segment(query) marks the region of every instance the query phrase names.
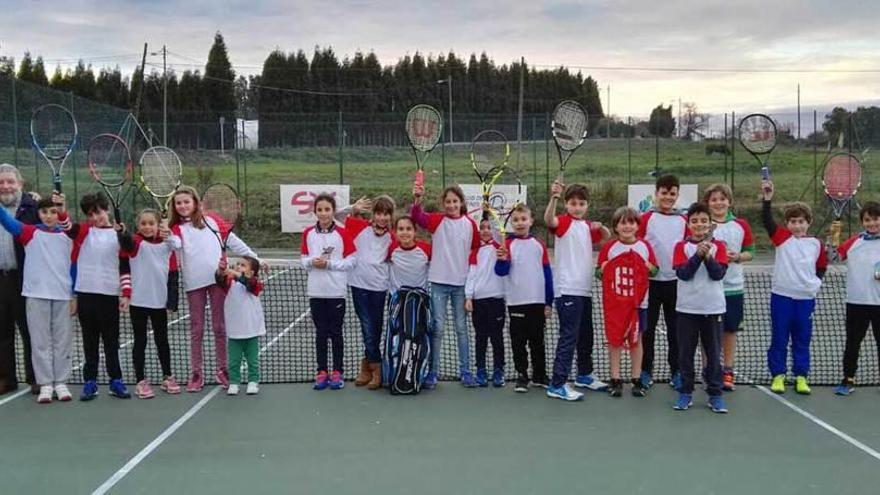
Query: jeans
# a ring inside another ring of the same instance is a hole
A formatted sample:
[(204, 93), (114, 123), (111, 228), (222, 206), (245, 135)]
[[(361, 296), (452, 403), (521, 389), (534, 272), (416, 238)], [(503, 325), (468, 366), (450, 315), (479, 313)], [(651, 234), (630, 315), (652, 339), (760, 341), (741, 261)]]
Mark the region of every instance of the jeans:
[(456, 334), (460, 373), (469, 372), (469, 338), (467, 330), (466, 316), (464, 307), (465, 299), (464, 286), (455, 286), (443, 284), (431, 283), (430, 292), (433, 311), (433, 328), (434, 332), (432, 344), (433, 353), (430, 371), (439, 374), (440, 358), (445, 321), (447, 314), (447, 306), (451, 302), (454, 320), (454, 327)]
[(678, 340), (678, 362), (680, 367), (682, 382), (680, 393), (693, 394), (695, 380), (694, 357), (698, 343), (702, 343), (706, 358), (704, 365), (704, 373), (706, 381), (706, 391), (709, 396), (721, 396), (721, 388), (722, 376), (720, 360), (720, 340), (723, 323), (723, 315), (703, 315), (678, 313), (677, 324)]
[(380, 343), (384, 320), (384, 313), (386, 297), (386, 291), (374, 291), (355, 287), (351, 287), (351, 294), (355, 312), (360, 322), (365, 350), (365, 357), (369, 363), (381, 363)]

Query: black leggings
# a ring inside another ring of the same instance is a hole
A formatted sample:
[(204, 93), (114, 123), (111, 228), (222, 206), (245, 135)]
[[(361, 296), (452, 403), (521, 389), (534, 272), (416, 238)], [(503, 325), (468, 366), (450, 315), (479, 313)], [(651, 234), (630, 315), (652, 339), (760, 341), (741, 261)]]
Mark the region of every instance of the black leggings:
[(666, 326), (667, 348), (667, 358), (671, 375), (679, 371), (678, 360), (678, 334), (676, 330), (677, 316), (676, 308), (677, 290), (677, 280), (667, 281), (650, 280), (649, 285), (649, 302), (647, 327), (642, 335), (643, 352), (642, 369), (646, 372), (653, 375), (655, 350), (655, 338), (656, 328), (659, 321), (660, 311), (662, 306)]
[(132, 354), (136, 377), (138, 382), (145, 379), (145, 351), (147, 343), (147, 323), (149, 318), (152, 325), (154, 340), (164, 378), (172, 375), (170, 363), (170, 350), (168, 340), (167, 317), (166, 310), (162, 308), (156, 309), (131, 306), (130, 313), (134, 334), (134, 343)]
[(122, 379), (122, 374), (118, 358), (119, 342), (119, 300), (117, 296), (99, 294), (77, 293), (77, 310), (82, 332), (85, 362), (83, 368), (83, 379), (88, 381), (97, 379), (100, 341), (103, 341), (106, 370), (110, 379)]
[(846, 341), (843, 361), (844, 377), (849, 378), (854, 378), (856, 374), (859, 355), (862, 342), (867, 332), (868, 326), (871, 326), (877, 347), (880, 352), (880, 306), (876, 305), (848, 304), (846, 306)]

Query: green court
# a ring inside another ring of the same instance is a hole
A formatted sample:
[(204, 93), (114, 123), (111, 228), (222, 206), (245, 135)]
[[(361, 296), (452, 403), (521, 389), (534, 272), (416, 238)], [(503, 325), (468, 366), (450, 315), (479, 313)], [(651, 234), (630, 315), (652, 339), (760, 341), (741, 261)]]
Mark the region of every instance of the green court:
[(608, 397), (603, 393), (590, 393), (582, 403), (566, 403), (545, 398), (542, 389), (516, 395), (509, 384), (505, 389), (464, 389), (452, 382), (416, 397), (396, 397), (347, 386), (345, 390), (315, 392), (306, 384), (263, 386), (260, 395), (229, 397), (215, 386), (197, 394), (159, 395), (154, 400), (116, 400), (103, 395), (91, 403), (76, 402), (38, 407), (25, 395), (0, 404), (0, 414), (9, 427), (2, 437), (4, 493), (379, 493), (636, 493), (795, 494), (870, 493), (880, 481), (880, 432), (867, 413), (876, 407), (878, 390), (867, 386), (848, 398), (836, 398), (828, 388), (815, 388), (812, 397), (782, 396), (783, 402), (754, 387), (742, 387), (728, 396), (731, 414), (715, 415), (704, 406), (704, 396), (697, 391), (694, 407), (685, 413), (671, 410), (674, 393), (667, 385), (656, 385), (646, 399)]

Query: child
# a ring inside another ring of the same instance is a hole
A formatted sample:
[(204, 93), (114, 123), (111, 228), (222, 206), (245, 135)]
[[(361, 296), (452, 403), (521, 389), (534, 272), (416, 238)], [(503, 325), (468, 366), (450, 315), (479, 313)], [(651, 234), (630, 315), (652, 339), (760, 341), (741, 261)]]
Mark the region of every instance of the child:
[[(636, 236), (639, 228), (640, 216), (634, 208), (620, 207), (613, 214), (611, 224), (617, 238), (607, 243), (600, 252), (597, 262), (597, 277), (604, 282), (603, 273), (609, 263), (621, 256), (631, 252), (636, 253), (646, 268), (642, 275), (655, 275), (658, 269), (655, 256), (650, 244)], [(609, 356), (611, 374), (610, 395), (614, 397), (621, 397), (623, 388), (620, 367), (622, 348), (628, 346), (631, 357), (631, 371), (632, 395), (636, 397), (645, 397), (646, 391), (641, 379), (642, 352), (641, 335), (646, 326), (648, 298), (645, 290), (645, 296), (638, 305), (637, 317), (632, 323), (633, 327), (623, 329), (632, 335), (625, 335), (622, 345), (612, 345), (609, 337)], [(615, 315), (615, 322), (611, 322), (606, 316), (606, 334), (621, 315)], [(607, 316), (612, 301), (606, 296), (603, 301)], [(626, 275), (635, 283), (635, 273)]]
[[(395, 207), (394, 201), (389, 196), (379, 196), (373, 201), (360, 200), (352, 207), (352, 214), (345, 219), (345, 229), (352, 238), (357, 254), (353, 269), (348, 275), (348, 283), (351, 289), (352, 302), (361, 325), (364, 344), (364, 357), (361, 361), (359, 373), (355, 381), (355, 386), (366, 386), (371, 390), (380, 389), (382, 379), (380, 342), (383, 328), (386, 297), (389, 280), (388, 267), (385, 262), (392, 239), (390, 229), (391, 220)], [(371, 206), (372, 216), (370, 223), (356, 216), (362, 208)]]
[(71, 258), (73, 242), (63, 231), (58, 220), (70, 227), (66, 216), (59, 213), (58, 203), (63, 203), (63, 196), (55, 193), (52, 198), (40, 200), (37, 205), (40, 224), (28, 225), (15, 220), (4, 208), (0, 208), (0, 223), (24, 248), (26, 254), (24, 266), (22, 294), (26, 299), (26, 314), (31, 337), (32, 359), (36, 382), (39, 386), (38, 404), (52, 403), (53, 395), (60, 401), (69, 401), (73, 398), (66, 384), (70, 374), (70, 358), (72, 343), (72, 326), (69, 312), (72, 297)]
[(605, 390), (608, 386), (593, 376), (593, 345), (592, 302), (591, 293), (594, 264), (593, 254), (594, 246), (608, 238), (611, 234), (601, 223), (587, 220), (586, 216), (589, 206), (589, 193), (585, 185), (574, 184), (564, 189), (565, 214), (556, 217), (557, 203), (563, 193), (563, 184), (555, 180), (551, 188), (551, 198), (545, 210), (544, 218), (548, 228), (555, 236), (556, 286), (554, 291), (557, 295), (556, 304), (561, 334), (558, 339), (551, 383), (547, 391), (548, 397), (572, 400), (567, 395), (568, 388), (562, 386), (567, 382), (571, 367), (573, 355), (577, 347), (577, 373), (574, 386), (594, 390)]
[(433, 328), (434, 332), (432, 346), (434, 350), (431, 366), (423, 387), (430, 389), (436, 386), (439, 369), (442, 339), (447, 308), (451, 304), (456, 332), (461, 384), (466, 387), (475, 387), (476, 383), (470, 371), (469, 354), (469, 338), (466, 324), (464, 287), (467, 279), (469, 254), (471, 250), (479, 246), (479, 234), (475, 222), (467, 215), (464, 194), (459, 186), (450, 186), (445, 189), (441, 197), (444, 213), (426, 213), (422, 210), (421, 201), (424, 194), (424, 187), (416, 184), (413, 189), (414, 201), (411, 214), (417, 225), (430, 231), (436, 257), (430, 265), (428, 279), (431, 284), (431, 296), (433, 311)]
[(707, 357), (704, 367), (709, 405), (714, 413), (728, 413), (722, 394), (720, 358), (720, 336), (725, 306), (723, 282), (728, 262), (726, 246), (711, 237), (711, 221), (708, 206), (704, 203), (695, 203), (688, 209), (688, 226), (691, 234), (689, 238), (676, 244), (673, 256), (673, 263), (678, 279), (676, 310), (678, 314), (677, 328), (678, 336), (678, 362), (681, 373), (680, 395), (673, 408), (677, 410), (686, 410), (691, 406), (695, 379), (694, 356), (699, 340)]
[(98, 395), (97, 377), (99, 358), (99, 342), (103, 341), (104, 355), (106, 370), (110, 379), (109, 392), (112, 397), (128, 399), (131, 395), (124, 384), (118, 355), (119, 347), (119, 312), (128, 308), (128, 298), (124, 296), (120, 302), (120, 268), (125, 274), (129, 271), (126, 260), (124, 268), (120, 262), (120, 244), (117, 232), (123, 229), (119, 224), (111, 224), (109, 212), (109, 202), (102, 193), (84, 195), (80, 202), (81, 211), (87, 216), (87, 222), (75, 225), (67, 232), (74, 241), (73, 261), (74, 285), (77, 302), (77, 312), (82, 331), (84, 358), (83, 375), (84, 383), (80, 401), (90, 401)]
[(815, 308), (815, 299), (827, 266), (827, 257), (821, 241), (806, 234), (812, 220), (811, 210), (806, 204), (797, 202), (791, 204), (784, 209), (785, 227), (777, 227), (772, 215), (771, 202), (775, 189), (771, 181), (762, 181), (763, 206), (762, 211), (764, 225), (776, 250), (770, 305), (772, 329), (771, 345), (768, 351), (768, 365), (772, 378), (771, 391), (781, 394), (785, 392), (785, 381), (789, 338), (791, 342), (793, 369), (796, 379), (796, 393), (807, 395), (811, 393), (807, 378), (810, 366), (810, 343), (812, 331), (812, 315)]
[[(314, 390), (323, 390), (329, 387), (335, 391), (344, 388), (343, 369), (343, 337), (342, 328), (345, 314), (346, 274), (353, 267), (355, 247), (345, 229), (336, 225), (334, 221), (336, 206), (335, 198), (328, 194), (322, 193), (315, 198), (313, 210), (317, 218), (317, 224), (303, 231), (301, 246), (301, 264), (308, 271), (307, 294), (309, 298), (311, 314), (316, 330), (317, 373), (314, 386)], [(332, 345), (333, 367), (328, 374), (327, 364), (328, 338)]]
[(134, 335), (132, 355), (137, 382), (136, 395), (143, 400), (155, 397), (150, 382), (146, 377), (144, 367), (148, 320), (152, 323), (153, 336), (162, 372), (161, 389), (170, 394), (178, 394), (181, 390), (171, 370), (168, 336), (168, 310), (176, 310), (178, 302), (178, 270), (170, 271), (170, 261), (174, 250), (180, 249), (180, 238), (172, 235), (167, 226), (163, 224), (158, 211), (146, 209), (137, 216), (137, 233), (133, 238), (127, 235), (122, 237), (123, 257), (128, 259), (131, 274), (122, 276), (123, 296), (129, 299), (129, 309)]
[[(192, 393), (201, 391), (204, 386), (203, 351), (202, 346), (205, 321), (205, 312), (210, 298), (212, 328), (217, 365), (216, 379), (224, 387), (228, 386), (226, 335), (224, 316), (225, 291), (217, 285), (214, 277), (217, 266), (225, 255), (212, 228), (218, 231), (222, 220), (218, 220), (203, 212), (199, 195), (192, 187), (182, 186), (172, 195), (171, 230), (174, 235), (180, 238), (181, 248), (175, 257), (181, 264), (185, 290), (190, 310), (191, 374), (186, 390)], [(238, 256), (250, 256), (258, 259), (255, 253), (234, 233), (229, 233), (226, 239), (229, 251)]]
[(245, 256), (236, 263), (233, 269), (224, 267), (224, 262), (220, 264), (216, 275), (218, 284), (227, 291), (224, 307), (224, 312), (228, 341), (228, 356), (230, 383), (227, 389), (227, 395), (238, 395), (241, 380), (241, 366), (243, 359), (247, 364), (248, 376), (246, 394), (255, 396), (259, 391), (259, 337), (266, 333), (263, 309), (258, 298), (263, 286), (258, 277), (260, 265), (258, 260), (252, 257)]
[(850, 238), (838, 248), (840, 259), (847, 262), (846, 336), (846, 342), (843, 360), (844, 376), (842, 382), (834, 389), (837, 395), (849, 395), (854, 391), (855, 379), (861, 345), (870, 324), (876, 343), (880, 350), (880, 270), (880, 232), (880, 204), (876, 201), (867, 201), (860, 210), (859, 216), (864, 231)]
[[(498, 250), (494, 273), (505, 278), (505, 297), (510, 320), (510, 331), (514, 363), (517, 374), (515, 392), (528, 392), (529, 380), (528, 367), (530, 353), (532, 366), (531, 386), (549, 388), (549, 380), (546, 374), (544, 335), (546, 319), (551, 314), (553, 299), (553, 278), (545, 243), (529, 234), (533, 221), (530, 209), (521, 203), (513, 211), (510, 220), (514, 235), (506, 238), (505, 244)], [(570, 400), (582, 399), (582, 394), (571, 389), (565, 384), (566, 393)]]
[(733, 199), (732, 190), (726, 184), (715, 184), (708, 187), (703, 196), (703, 201), (708, 205), (712, 221), (715, 226), (713, 233), (713, 238), (725, 243), (729, 261), (729, 265), (723, 282), (725, 291), (726, 311), (724, 317), (723, 330), (721, 343), (723, 363), (722, 372), (722, 386), (725, 391), (733, 391), (735, 378), (734, 367), (737, 337), (744, 314), (744, 284), (745, 278), (742, 263), (751, 261), (755, 250), (750, 226), (745, 219), (735, 217), (730, 210)]
[(425, 242), (416, 240), (416, 226), (412, 217), (405, 215), (398, 218), (395, 223), (395, 238), (388, 250), (386, 260), (390, 266), (390, 290), (396, 291), (404, 287), (422, 288), (427, 291), (429, 270), (432, 253), (432, 246)]
[(488, 376), (486, 368), (486, 358), (487, 344), (491, 342), (493, 353), (493, 367), (492, 382), (494, 387), (503, 387), (505, 358), (504, 354), (503, 331), (505, 324), (504, 280), (495, 274), (494, 267), (500, 245), (494, 241), (492, 223), (487, 219), (480, 221), (480, 246), (472, 251), (469, 260), (470, 265), (465, 288), (465, 310), (472, 313), (472, 322), (475, 330), (476, 362), (477, 369), (476, 382), (479, 387), (488, 387)]
[(686, 236), (687, 221), (684, 216), (676, 213), (675, 206), (679, 193), (680, 183), (675, 175), (663, 175), (657, 179), (655, 186), (654, 208), (642, 215), (638, 237), (642, 238), (650, 244), (656, 255), (659, 269), (649, 282), (648, 321), (646, 330), (642, 336), (643, 342), (642, 382), (644, 387), (648, 388), (653, 385), (654, 345), (655, 334), (661, 308), (664, 316), (668, 346), (667, 357), (671, 375), (670, 385), (677, 389), (680, 385), (681, 380), (677, 358), (678, 349), (675, 308), (678, 283), (672, 261), (674, 246)]

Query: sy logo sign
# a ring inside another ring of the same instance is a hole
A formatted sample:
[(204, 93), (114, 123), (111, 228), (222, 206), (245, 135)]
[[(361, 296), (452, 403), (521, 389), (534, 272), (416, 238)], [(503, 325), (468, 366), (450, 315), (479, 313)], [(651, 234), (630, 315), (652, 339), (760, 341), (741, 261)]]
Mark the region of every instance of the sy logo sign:
[[(296, 214), (304, 215), (312, 213), (315, 198), (322, 193), (306, 190), (302, 190), (301, 191), (297, 191), (291, 196), (290, 205), (296, 208)], [(330, 192), (329, 194), (335, 198), (336, 198), (337, 194), (336, 192)]]

